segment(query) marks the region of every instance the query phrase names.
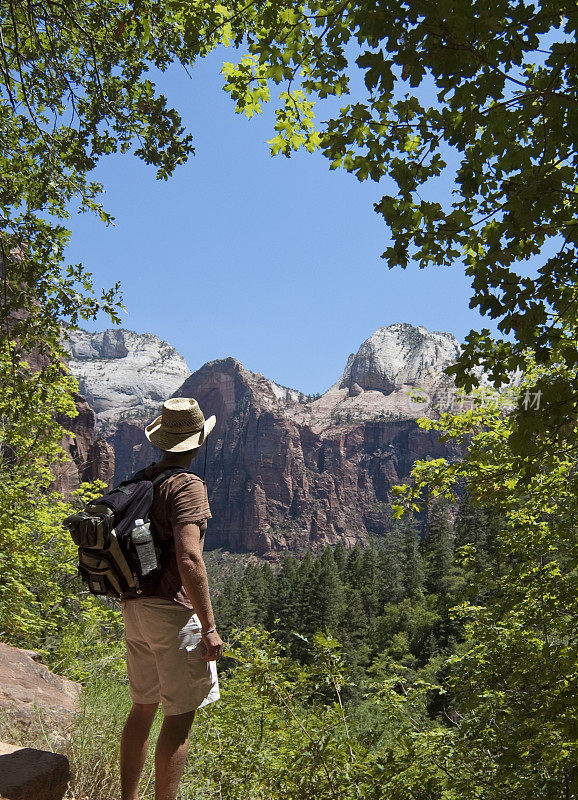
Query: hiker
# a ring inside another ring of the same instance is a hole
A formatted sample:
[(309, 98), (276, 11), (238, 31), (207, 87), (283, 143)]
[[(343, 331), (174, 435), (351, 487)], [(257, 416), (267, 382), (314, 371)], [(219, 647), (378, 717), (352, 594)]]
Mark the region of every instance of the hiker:
[[(164, 717), (155, 752), (155, 800), (175, 800), (187, 757), (189, 731), (197, 709), (220, 699), (215, 661), (222, 655), (223, 643), (216, 629), (211, 603), (206, 570), (202, 556), (207, 519), (211, 517), (204, 480), (189, 472), (181, 472), (164, 479), (155, 489), (150, 517), (169, 554), (156, 589), (125, 592), (121, 598), (127, 653), (127, 668), (132, 706), (121, 737), (120, 760), (122, 800), (137, 800), (139, 779), (146, 759), (149, 733), (159, 702), (162, 706)], [(151, 480), (162, 471), (172, 468), (188, 468), (217, 421), (214, 415), (206, 419), (194, 398), (172, 398), (164, 403), (161, 415), (145, 428), (146, 438), (163, 452), (162, 458), (145, 469), (145, 476)]]

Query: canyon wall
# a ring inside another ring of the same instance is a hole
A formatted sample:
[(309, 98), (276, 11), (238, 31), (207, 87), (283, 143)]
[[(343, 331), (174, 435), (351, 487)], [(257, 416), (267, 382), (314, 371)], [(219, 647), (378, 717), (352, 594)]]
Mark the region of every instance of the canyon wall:
[[(82, 364), (85, 395), (90, 399), (103, 398), (99, 375), (106, 375), (106, 393), (114, 402), (101, 403), (96, 425), (114, 454), (116, 483), (159, 456), (145, 438), (142, 426), (160, 412), (161, 401), (170, 395), (196, 397), (206, 415), (215, 414), (218, 422), (208, 441), (206, 477), (213, 516), (207, 536), (207, 546), (274, 557), (284, 552), (301, 552), (344, 541), (349, 547), (373, 534), (385, 534), (389, 523), (388, 507), (392, 487), (408, 478), (414, 459), (429, 457), (459, 458), (460, 453), (417, 425), (417, 416), (437, 415), (453, 385), (442, 372), (459, 354), (459, 342), (448, 333), (429, 333), (425, 328), (400, 323), (377, 330), (348, 360), (343, 374), (328, 391), (315, 400), (245, 369), (234, 357), (208, 362), (169, 392), (166, 377), (168, 372), (174, 382), (184, 371), (175, 350), (158, 369), (163, 370), (158, 397), (126, 389), (136, 375), (142, 386), (154, 385), (157, 363), (153, 355), (162, 349), (157, 338), (128, 333), (140, 366), (135, 368), (129, 352), (92, 347), (90, 336), (100, 336), (104, 342), (106, 334), (86, 334), (82, 341), (84, 359), (75, 358), (70, 365), (73, 372)], [(203, 476), (205, 452), (202, 448), (192, 467)], [(122, 376), (122, 390), (115, 385), (114, 375)], [(133, 398), (125, 408), (122, 395)]]

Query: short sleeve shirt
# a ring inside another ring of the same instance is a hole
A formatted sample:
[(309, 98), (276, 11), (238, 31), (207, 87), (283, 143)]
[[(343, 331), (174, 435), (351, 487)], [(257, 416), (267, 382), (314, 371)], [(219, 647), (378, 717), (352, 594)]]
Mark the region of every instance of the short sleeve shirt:
[[(208, 501), (206, 485), (202, 479), (191, 473), (180, 473), (167, 478), (155, 487), (153, 501), (149, 514), (155, 528), (168, 549), (168, 560), (162, 572), (160, 581), (155, 591), (143, 590), (141, 594), (125, 593), (122, 599), (136, 599), (148, 596), (154, 596), (174, 601), (192, 610), (192, 605), (182, 585), (176, 557), (173, 530), (176, 525), (188, 523), (199, 523), (203, 535), (206, 528), (206, 520), (212, 517)], [(145, 471), (145, 477), (150, 480), (163, 470), (153, 463)]]

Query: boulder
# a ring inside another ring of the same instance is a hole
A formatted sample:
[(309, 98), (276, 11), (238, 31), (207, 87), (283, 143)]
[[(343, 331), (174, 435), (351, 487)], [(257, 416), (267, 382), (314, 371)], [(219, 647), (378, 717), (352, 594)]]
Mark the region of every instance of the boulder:
[(38, 661), (39, 655), (33, 652), (12, 647), (0, 642), (0, 710), (5, 728), (8, 727), (19, 740), (24, 736), (30, 738), (38, 734), (39, 729), (51, 738), (53, 744), (59, 745), (63, 742), (79, 708), (80, 685), (72, 681), (52, 673), (49, 669)]
[(61, 800), (66, 790), (70, 776), (69, 763), (65, 756), (52, 752), (25, 747), (16, 746), (0, 742), (0, 800)]

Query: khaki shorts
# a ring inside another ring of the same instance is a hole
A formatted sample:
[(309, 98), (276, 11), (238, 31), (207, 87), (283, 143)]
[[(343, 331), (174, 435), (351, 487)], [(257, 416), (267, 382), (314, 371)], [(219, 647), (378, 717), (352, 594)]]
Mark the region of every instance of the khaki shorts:
[(134, 703), (147, 704), (161, 702), (164, 714), (168, 716), (186, 713), (220, 699), (216, 663), (203, 661), (204, 645), (201, 638), (201, 624), (196, 614), (178, 603), (155, 597), (123, 601), (121, 605), (124, 621), (130, 695)]

